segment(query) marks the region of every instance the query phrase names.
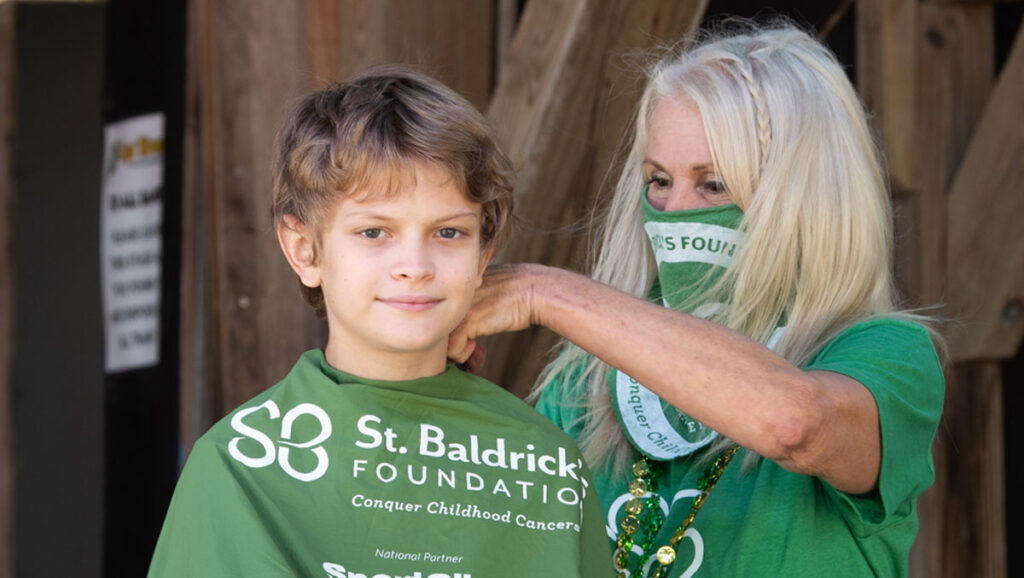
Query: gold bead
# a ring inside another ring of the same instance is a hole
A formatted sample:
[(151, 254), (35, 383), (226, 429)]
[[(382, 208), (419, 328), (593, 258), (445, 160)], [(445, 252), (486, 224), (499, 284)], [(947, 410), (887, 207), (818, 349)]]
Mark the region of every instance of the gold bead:
[(644, 500), (638, 497), (634, 497), (628, 501), (625, 505), (624, 509), (628, 514), (638, 515), (642, 513), (644, 509)]
[(706, 499), (707, 493), (702, 493), (695, 497), (692, 508), (695, 510), (699, 510), (703, 505)]
[(641, 478), (649, 474), (650, 471), (645, 461), (642, 460), (635, 463), (632, 468), (632, 472), (635, 477)]
[(629, 491), (633, 496), (640, 497), (645, 495), (648, 490), (646, 481), (641, 479), (637, 479), (630, 482)]
[(620, 523), (622, 530), (628, 534), (633, 534), (637, 532), (640, 528), (640, 523), (636, 516), (628, 515), (624, 517)]
[(640, 522), (635, 515), (627, 515), (622, 522), (618, 523), (618, 527), (622, 528), (627, 534), (635, 534), (640, 531)]
[(664, 546), (658, 549), (656, 556), (659, 563), (666, 566), (671, 564), (674, 562), (676, 554), (675, 550), (670, 546)]

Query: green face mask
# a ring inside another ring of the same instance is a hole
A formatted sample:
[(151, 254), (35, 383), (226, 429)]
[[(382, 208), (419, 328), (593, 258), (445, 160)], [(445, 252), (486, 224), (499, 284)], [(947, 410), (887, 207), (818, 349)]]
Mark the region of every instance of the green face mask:
[(665, 306), (704, 317), (699, 310), (705, 307), (684, 306), (700, 291), (716, 281), (731, 263), (744, 234), (736, 231), (743, 216), (742, 211), (734, 204), (690, 210), (667, 212), (658, 211), (649, 204), (645, 193), (643, 201), (644, 227), (650, 241), (658, 267), (658, 276), (654, 290), (656, 297), (660, 297)]
[[(660, 298), (665, 306), (706, 318), (722, 307), (715, 303), (693, 304), (693, 297), (716, 280), (730, 264), (743, 235), (737, 229), (744, 213), (734, 204), (699, 209), (667, 212), (658, 211), (647, 202), (645, 189), (643, 195), (644, 227), (648, 235), (658, 266), (658, 278), (652, 291), (652, 298)], [(627, 437), (638, 450), (653, 459), (666, 460), (688, 455), (710, 443), (718, 434), (670, 405), (638, 382), (622, 372), (612, 368), (608, 380), (614, 406)]]

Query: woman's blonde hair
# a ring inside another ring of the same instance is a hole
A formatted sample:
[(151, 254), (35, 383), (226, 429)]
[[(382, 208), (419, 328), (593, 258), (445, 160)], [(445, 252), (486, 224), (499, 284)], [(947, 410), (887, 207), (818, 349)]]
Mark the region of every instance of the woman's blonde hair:
[[(752, 23), (733, 20), (716, 32), (707, 32), (690, 47), (658, 62), (651, 70), (638, 109), (632, 145), (599, 231), (591, 277), (640, 298), (647, 298), (658, 271), (642, 221), (641, 194), (645, 181), (642, 167), (652, 113), (661, 99), (689, 100), (699, 108), (714, 166), (733, 200), (745, 214), (740, 226), (746, 238), (724, 275), (699, 296), (702, 302), (727, 304), (712, 319), (765, 345), (783, 318), (787, 327), (773, 351), (800, 368), (827, 342), (853, 323), (880, 316), (926, 320), (923, 316), (897, 311), (891, 273), (892, 213), (880, 155), (869, 129), (864, 108), (840, 64), (826, 46), (786, 21), (759, 28)], [(609, 366), (568, 342), (561, 343), (560, 354), (541, 376), (535, 394), (554, 381), (565, 380), (585, 409), (581, 445), (590, 464), (603, 464), (609, 459), (622, 468), (634, 455), (615, 416), (606, 379)], [(711, 446), (709, 455), (720, 452), (729, 442), (725, 440)]]

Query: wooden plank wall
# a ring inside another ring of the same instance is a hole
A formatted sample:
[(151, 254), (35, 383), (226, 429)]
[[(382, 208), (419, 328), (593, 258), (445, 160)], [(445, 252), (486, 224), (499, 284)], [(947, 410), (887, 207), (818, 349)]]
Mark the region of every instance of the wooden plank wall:
[(480, 109), (485, 107), (490, 95), (494, 62), (492, 56), (494, 5), (486, 0), (461, 1), (457, 0), (444, 0), (425, 3), (411, 3), (399, 0), (368, 2), (360, 0), (308, 0), (303, 3), (302, 35), (308, 71), (305, 88), (312, 90), (345, 78), (372, 64), (394, 62), (414, 64), (444, 80)]
[[(601, 198), (606, 197), (614, 183), (615, 156), (630, 121), (642, 86), (639, 55), (661, 42), (682, 37), (700, 22), (707, 0), (632, 2), (621, 0), (575, 0), (563, 2), (527, 2), (519, 28), (501, 70), (487, 115), (518, 170), (517, 211), (522, 224), (509, 246), (498, 256), (502, 262), (536, 262), (581, 269), (587, 242), (588, 217)], [(482, 374), (521, 396), (528, 392), (557, 338), (542, 327), (481, 340), (489, 352)]]
[(953, 312), (963, 327), (950, 334), (951, 349), (958, 360), (1011, 358), (1017, 351), (1024, 328), (1022, 321), (1022, 288), (1024, 284), (1024, 207), (1024, 121), (1024, 33), (1019, 31), (1014, 45), (965, 149), (959, 168), (949, 187), (948, 260), (953, 271), (949, 277), (948, 298)]
[[(992, 92), (994, 77), (993, 5), (989, 2), (918, 2), (914, 0), (870, 0), (858, 2), (858, 82), (887, 155), (897, 210), (897, 276), (901, 290), (913, 306), (948, 305), (941, 313), (953, 319), (945, 328), (954, 362), (948, 369), (946, 407), (935, 445), (936, 483), (920, 500), (921, 530), (910, 560), (913, 576), (1006, 576), (1005, 502), (1000, 359), (1014, 355), (1020, 343), (1021, 325), (1001, 323), (1000, 316), (1007, 303), (1024, 292), (1024, 281), (1019, 274), (1024, 243), (1017, 232), (1023, 211), (1019, 123), (1006, 119), (1020, 119), (1021, 81), (1012, 58), (1003, 71), (1001, 97)], [(998, 119), (986, 135), (983, 131), (982, 113)], [(983, 338), (1001, 330), (1000, 343), (985, 343)]]
[[(1020, 224), (1024, 218), (1024, 134), (1024, 32), (1018, 30), (1015, 44), (983, 109), (962, 149), (961, 161), (948, 187), (947, 286), (946, 296), (950, 313), (960, 324), (949, 332), (951, 351), (956, 362), (947, 397), (945, 421), (952, 439), (946, 443), (948, 490), (941, 509), (947, 519), (942, 546), (945, 553), (942, 569), (947, 576), (973, 574), (996, 576), (1007, 575), (1003, 419), (1003, 388), (1020, 384), (1003, 382), (1000, 361), (1017, 353), (1024, 328), (1019, 311), (1024, 292), (1024, 233)], [(969, 440), (965, 447), (958, 444), (960, 440)], [(972, 532), (960, 531), (965, 524)]]
[[(296, 4), (269, 0), (240, 4), (200, 0), (192, 4), (196, 29), (190, 36), (198, 45), (196, 62), (189, 75), (197, 75), (201, 160), (197, 191), (202, 202), (183, 202), (197, 214), (183, 216), (183, 221), (205, 223), (202, 245), (186, 246), (183, 252), (186, 262), (196, 263), (196, 274), (205, 281), (203, 299), (184, 297), (181, 316), (188, 320), (198, 319), (192, 337), (205, 346), (194, 361), (205, 361), (204, 373), (197, 376), (193, 367), (183, 367), (184, 397), (201, 417), (195, 421), (198, 431), (182, 432), (187, 444), (219, 417), (283, 374), (287, 366), (282, 360), (283, 355), (297, 355), (298, 343), (316, 330), (294, 299), (279, 298), (291, 288), (282, 263), (273, 256), (275, 248), (268, 223), (269, 158), (276, 122), (288, 99), (300, 91), (300, 75), (295, 73), (301, 60), (293, 29), (300, 18)], [(201, 251), (202, 260), (191, 256)]]

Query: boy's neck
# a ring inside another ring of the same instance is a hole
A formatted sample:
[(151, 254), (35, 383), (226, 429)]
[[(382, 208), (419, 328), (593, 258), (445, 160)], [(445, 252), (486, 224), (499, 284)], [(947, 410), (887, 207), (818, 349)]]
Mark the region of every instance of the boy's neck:
[(361, 378), (385, 381), (405, 381), (435, 376), (445, 371), (447, 364), (447, 348), (414, 353), (395, 353), (383, 351), (354, 351), (329, 341), (324, 351), (326, 361), (335, 369)]

